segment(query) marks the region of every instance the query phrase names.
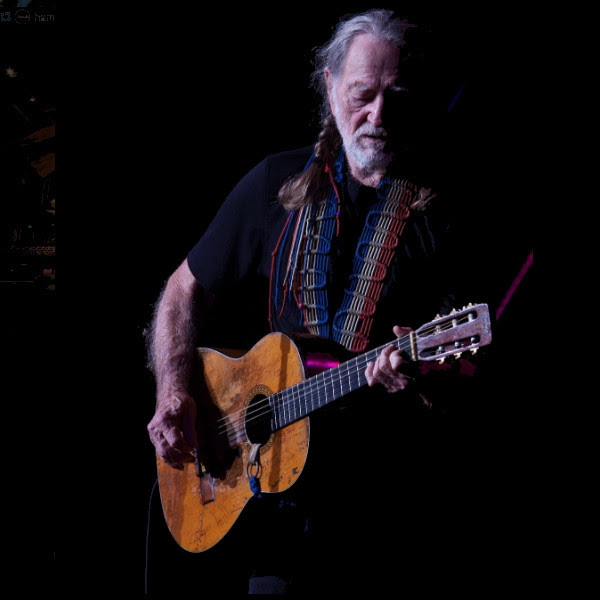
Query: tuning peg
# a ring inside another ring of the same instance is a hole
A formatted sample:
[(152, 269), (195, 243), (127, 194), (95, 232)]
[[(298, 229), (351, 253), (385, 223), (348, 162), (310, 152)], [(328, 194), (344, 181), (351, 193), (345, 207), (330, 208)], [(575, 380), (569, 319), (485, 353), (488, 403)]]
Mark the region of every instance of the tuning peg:
[(438, 315), (437, 313), (433, 320), (438, 320), (442, 318), (442, 316), (439, 312)]
[(477, 353), (478, 349), (479, 348), (473, 348), (470, 350), (473, 356), (474, 355)]
[(471, 302), (470, 301), (466, 308), (468, 309), (474, 307), (475, 305)]
[(455, 353), (454, 356), (457, 359), (461, 358), (462, 354), (460, 351), (459, 353)]
[(438, 359), (435, 359), (440, 363), (438, 364), (443, 364), (445, 361), (446, 357), (442, 357)]
[(454, 314), (458, 312), (456, 309), (457, 308), (453, 308), (450, 312), (450, 314)]

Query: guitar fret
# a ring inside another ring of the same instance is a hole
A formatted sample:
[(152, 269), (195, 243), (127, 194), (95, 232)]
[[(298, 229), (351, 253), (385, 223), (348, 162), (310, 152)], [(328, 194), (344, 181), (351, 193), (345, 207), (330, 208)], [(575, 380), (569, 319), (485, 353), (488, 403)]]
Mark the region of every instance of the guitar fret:
[(331, 369), (329, 372), (330, 375), (329, 380), (330, 378), (331, 394), (331, 400), (333, 401), (335, 398), (335, 389), (333, 375), (334, 369)]
[(280, 403), (281, 393), (273, 395), (270, 403), (273, 415), (274, 427), (272, 425), (272, 430), (274, 431), (278, 430), (281, 426)]
[(301, 406), (301, 402), (303, 394), (300, 393), (300, 385), (296, 386), (295, 387), (295, 391), (297, 400), (294, 404), (294, 412), (295, 418), (299, 418), (304, 415), (302, 415)]
[(291, 422), (290, 413), (290, 405), (292, 401), (293, 397), (293, 389), (289, 389), (284, 400), (284, 421), (287, 425)]
[(298, 397), (298, 401), (297, 405), (298, 411), (298, 417), (300, 418), (306, 416), (307, 412), (306, 411), (306, 396), (304, 388), (306, 386), (302, 386), (302, 391), (299, 384), (297, 388)]
[(295, 420), (295, 412), (296, 404), (294, 396), (297, 390), (296, 386), (293, 386), (291, 390), (291, 400), (288, 404), (290, 409), (289, 412), (291, 421)]
[(327, 401), (327, 396), (325, 383), (325, 379), (326, 373), (322, 373), (318, 376), (321, 383), (318, 389), (318, 393), (319, 407), (321, 407), (325, 405)]
[(311, 399), (311, 395), (306, 391), (308, 390), (304, 390), (304, 395), (303, 393), (304, 401), (304, 416), (308, 415), (311, 411), (309, 407), (309, 403)]
[(318, 403), (319, 407), (323, 407), (326, 403), (326, 389), (324, 384), (325, 380), (325, 373), (318, 374), (317, 385), (318, 385), (317, 389), (317, 393)]
[(296, 412), (298, 392), (298, 387), (293, 385), (291, 392), (291, 400), (289, 404), (290, 406), (290, 418), (292, 422), (296, 419)]
[(296, 418), (296, 407), (297, 403), (296, 399), (298, 395), (298, 390), (297, 386), (293, 386), (291, 392), (291, 399), (289, 403), (289, 408), (290, 420), (293, 422)]
[(303, 416), (307, 416), (310, 412), (309, 403), (310, 399), (310, 395), (306, 384), (304, 384), (302, 388), (302, 396), (304, 405)]
[(304, 407), (303, 409), (301, 404), (300, 407), (300, 414), (303, 418), (304, 417), (308, 414), (308, 408), (306, 405), (306, 399), (307, 401), (306, 394), (306, 390), (303, 389), (303, 393), (300, 399), (304, 401)]

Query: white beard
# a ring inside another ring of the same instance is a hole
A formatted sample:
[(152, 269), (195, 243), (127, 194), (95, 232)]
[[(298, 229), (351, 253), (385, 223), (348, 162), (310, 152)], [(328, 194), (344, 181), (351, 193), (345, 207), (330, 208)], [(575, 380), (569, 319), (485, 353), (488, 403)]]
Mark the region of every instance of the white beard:
[[(384, 128), (374, 126), (369, 123), (364, 123), (352, 135), (348, 130), (348, 123), (337, 117), (340, 113), (335, 97), (333, 103), (335, 121), (341, 136), (348, 161), (351, 165), (355, 165), (363, 174), (369, 174), (373, 172), (386, 169), (392, 159), (392, 153), (385, 153), (385, 137), (388, 135)], [(374, 136), (380, 138), (376, 142), (363, 136)]]

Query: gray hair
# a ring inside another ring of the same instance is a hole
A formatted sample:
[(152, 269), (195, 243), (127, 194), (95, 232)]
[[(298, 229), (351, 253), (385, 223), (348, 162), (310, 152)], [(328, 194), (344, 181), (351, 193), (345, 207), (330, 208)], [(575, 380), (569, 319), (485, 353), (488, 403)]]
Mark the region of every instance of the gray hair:
[[(392, 10), (376, 9), (360, 14), (347, 17), (339, 22), (334, 31), (332, 38), (325, 44), (315, 49), (315, 68), (311, 77), (311, 84), (321, 96), (327, 105), (327, 89), (324, 72), (327, 67), (335, 79), (341, 74), (348, 50), (351, 44), (356, 37), (363, 34), (369, 34), (381, 40), (392, 42), (400, 47), (405, 46), (405, 32), (414, 25), (394, 15)], [(324, 106), (324, 110), (328, 111), (328, 107)]]
[(395, 16), (392, 11), (383, 9), (370, 11), (343, 19), (338, 24), (330, 41), (315, 50), (315, 68), (311, 78), (311, 84), (322, 97), (322, 102), (320, 111), (321, 129), (314, 147), (314, 157), (305, 170), (289, 178), (279, 190), (279, 200), (286, 210), (296, 210), (306, 203), (322, 199), (329, 188), (329, 177), (322, 165), (332, 165), (342, 144), (342, 140), (329, 104), (325, 76), (325, 68), (329, 69), (334, 79), (340, 76), (350, 45), (357, 36), (363, 34), (370, 34), (378, 39), (395, 43), (401, 48), (405, 45), (405, 34), (408, 29), (415, 26), (406, 21)]

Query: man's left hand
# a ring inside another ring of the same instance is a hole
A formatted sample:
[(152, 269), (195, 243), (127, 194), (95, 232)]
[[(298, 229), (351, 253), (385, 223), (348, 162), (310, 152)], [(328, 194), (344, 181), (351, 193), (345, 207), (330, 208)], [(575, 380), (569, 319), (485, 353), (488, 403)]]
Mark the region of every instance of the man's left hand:
[[(375, 362), (368, 362), (365, 373), (368, 385), (371, 387), (378, 383), (383, 385), (387, 391), (391, 393), (405, 390), (410, 384), (414, 383), (414, 378), (402, 372), (401, 367), (411, 362), (406, 353), (390, 345), (382, 351)], [(395, 326), (393, 329), (394, 334), (399, 338), (407, 335), (413, 330), (406, 328)]]

